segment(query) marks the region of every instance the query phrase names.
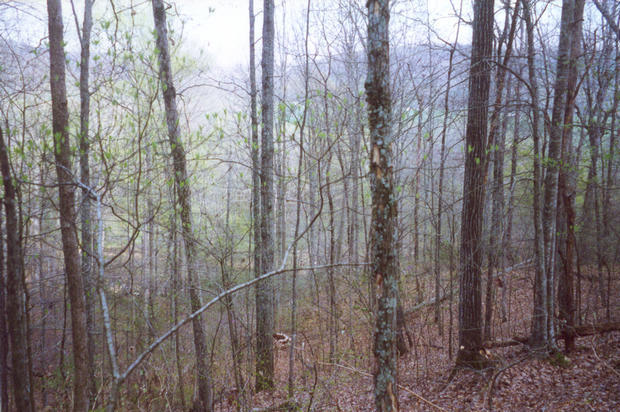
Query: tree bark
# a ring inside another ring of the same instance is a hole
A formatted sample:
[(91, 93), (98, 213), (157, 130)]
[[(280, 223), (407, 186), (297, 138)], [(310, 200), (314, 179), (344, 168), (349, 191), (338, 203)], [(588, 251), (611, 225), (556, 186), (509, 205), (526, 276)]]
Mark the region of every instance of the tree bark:
[(65, 271), (69, 294), (71, 314), (74, 367), (74, 388), (73, 409), (77, 412), (87, 411), (89, 407), (88, 387), (89, 380), (87, 317), (83, 282), (80, 265), (80, 255), (76, 229), (75, 192), (74, 179), (72, 174), (71, 145), (69, 133), (69, 120), (65, 79), (65, 62), (61, 0), (47, 0), (49, 31), (50, 63), (50, 76), (52, 107), (52, 125), (54, 152), (59, 188), (59, 207)]
[(546, 291), (547, 323), (547, 335), (546, 350), (556, 350), (555, 339), (555, 273), (557, 213), (559, 167), (561, 159), (562, 137), (564, 126), (564, 115), (568, 91), (569, 63), (572, 38), (571, 30), (575, 7), (575, 0), (564, 0), (562, 6), (562, 12), (560, 34), (553, 103), (548, 150), (546, 161), (546, 167), (543, 210), (543, 227), (545, 258), (545, 274), (547, 285)]
[[(261, 104), (262, 114), (260, 190), (261, 210), (261, 273), (266, 273), (272, 271), (274, 267), (274, 199), (274, 155), (273, 132), (274, 108), (273, 100), (274, 52), (274, 0), (264, 0), (263, 13), (262, 86), (262, 100)], [(257, 341), (256, 364), (256, 390), (261, 391), (273, 388), (274, 368), (274, 358), (272, 337), (274, 325), (273, 294), (272, 280), (265, 280), (258, 284), (256, 290), (256, 315)]]
[(393, 136), (391, 130), (392, 105), (390, 91), (389, 47), (389, 21), (390, 13), (388, 0), (369, 0), (367, 4), (368, 10), (368, 71), (365, 85), (367, 96), (370, 137), (370, 186), (372, 198), (371, 243), (372, 250), (371, 254), (372, 276), (376, 286), (377, 306), (373, 349), (375, 361), (374, 381), (375, 389), (375, 405), (377, 411), (398, 411), (396, 335), (396, 321), (398, 294), (398, 282), (396, 270), (395, 226), (396, 210), (396, 200), (394, 188), (392, 149)]
[(473, 36), (469, 88), (468, 111), (465, 145), (465, 170), (464, 174), (460, 264), (459, 338), (459, 352), (457, 356), (457, 364), (480, 368), (484, 366), (486, 359), (481, 357), (479, 351), (482, 346), (482, 323), (481, 302), (482, 228), (484, 205), (487, 123), (493, 35), (494, 7), (494, 0), (476, 0), (474, 4)]
[[(187, 275), (189, 290), (191, 310), (195, 313), (202, 305), (199, 293), (199, 283), (197, 278), (196, 255), (191, 216), (191, 193), (185, 151), (180, 138), (179, 119), (176, 102), (176, 93), (173, 82), (167, 32), (165, 8), (162, 0), (152, 0), (155, 29), (157, 34), (156, 45), (159, 52), (158, 56), (161, 84), (165, 107), (169, 141), (173, 163), (177, 201), (180, 209), (181, 231), (185, 247), (187, 266)], [(200, 411), (213, 411), (213, 401), (208, 354), (205, 335), (202, 323), (198, 315), (192, 321), (196, 362), (196, 369), (199, 399), (194, 407)]]

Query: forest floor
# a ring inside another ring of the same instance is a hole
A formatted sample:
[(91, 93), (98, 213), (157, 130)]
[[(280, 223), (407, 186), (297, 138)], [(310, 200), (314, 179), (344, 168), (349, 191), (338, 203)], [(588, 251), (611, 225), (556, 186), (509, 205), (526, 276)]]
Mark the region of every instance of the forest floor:
[[(433, 320), (433, 306), (406, 313), (407, 327), (412, 339), (409, 352), (399, 358), (399, 402), (403, 411), (620, 411), (620, 335), (618, 331), (581, 337), (576, 340), (576, 350), (567, 355), (566, 359), (538, 359), (523, 345), (490, 349), (488, 355), (496, 367), (483, 371), (458, 369), (453, 375), (457, 314), (456, 304), (452, 305), (452, 327), (450, 328), (449, 307), (447, 301), (444, 305), (442, 336)], [(296, 399), (302, 410), (327, 411), (374, 411), (370, 334), (363, 334), (361, 329), (348, 343), (348, 348), (335, 364), (315, 362), (313, 368), (298, 366), (303, 377), (297, 380)], [(515, 336), (527, 336), (529, 331), (531, 303), (530, 273), (522, 273), (512, 277), (507, 305), (507, 322), (495, 321), (493, 333), (497, 340), (505, 340)], [(273, 407), (286, 402), (286, 381), (288, 374), (288, 351), (278, 351), (276, 366), (277, 389), (273, 393), (256, 395), (253, 400), (255, 410), (279, 410)], [(582, 317), (584, 324), (602, 321), (601, 314), (587, 309), (595, 307), (593, 287), (584, 295)], [(612, 319), (617, 321), (620, 296), (611, 296)], [(232, 406), (224, 402), (219, 405), (219, 411), (235, 410)], [(448, 353), (448, 346), (453, 346), (452, 354)], [(320, 343), (314, 341), (315, 351)], [(455, 335), (450, 337), (451, 329)]]

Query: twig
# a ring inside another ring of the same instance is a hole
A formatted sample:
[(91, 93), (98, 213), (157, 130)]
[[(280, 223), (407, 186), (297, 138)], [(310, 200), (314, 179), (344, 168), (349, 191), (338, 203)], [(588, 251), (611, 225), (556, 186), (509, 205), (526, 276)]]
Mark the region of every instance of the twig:
[(512, 367), (529, 358), (530, 356), (528, 353), (528, 355), (513, 362), (496, 371), (492, 377), (488, 391), (487, 398), (488, 408), (491, 412), (493, 410), (492, 401), (493, 394), (495, 383), (498, 377), (504, 372)]

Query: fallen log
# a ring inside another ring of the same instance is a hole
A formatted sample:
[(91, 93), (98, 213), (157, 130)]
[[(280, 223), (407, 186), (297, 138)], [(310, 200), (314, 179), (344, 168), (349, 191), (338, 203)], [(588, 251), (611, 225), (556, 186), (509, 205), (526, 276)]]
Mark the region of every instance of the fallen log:
[[(557, 336), (557, 340), (564, 340), (568, 337), (572, 337), (576, 338), (606, 333), (613, 331), (620, 331), (620, 322), (608, 322), (594, 325), (583, 325), (575, 327), (571, 331), (566, 328)], [(516, 336), (510, 339), (499, 341), (490, 341), (484, 342), (483, 347), (487, 349), (516, 346), (522, 344), (527, 344), (529, 340), (529, 337), (522, 337)]]
[(609, 322), (593, 325), (592, 324), (579, 326), (572, 328), (564, 328), (558, 337), (558, 339), (565, 339), (570, 336), (579, 337), (589, 336), (599, 334), (601, 334), (613, 331), (620, 331), (620, 322)]

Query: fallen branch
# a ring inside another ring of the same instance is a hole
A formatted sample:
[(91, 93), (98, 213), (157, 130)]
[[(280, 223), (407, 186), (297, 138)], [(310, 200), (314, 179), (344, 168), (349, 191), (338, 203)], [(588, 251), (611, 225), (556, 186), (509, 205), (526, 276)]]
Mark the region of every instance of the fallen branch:
[(605, 333), (613, 331), (620, 331), (620, 322), (609, 322), (593, 325), (583, 325), (568, 329), (569, 328), (565, 328), (558, 337), (558, 339), (565, 339), (570, 336), (577, 337), (591, 336), (592, 335)]
[[(568, 337), (582, 337), (605, 333), (613, 331), (620, 331), (620, 322), (610, 322), (593, 325), (584, 325), (571, 328), (572, 332), (565, 328), (557, 337), (558, 340), (564, 340)], [(483, 347), (488, 349), (515, 346), (522, 344), (527, 344), (529, 340), (529, 337), (522, 337), (516, 336), (510, 339), (502, 341), (488, 341), (483, 344)]]

